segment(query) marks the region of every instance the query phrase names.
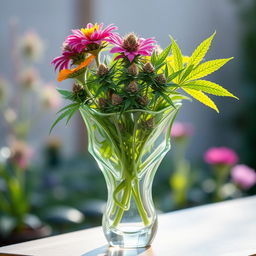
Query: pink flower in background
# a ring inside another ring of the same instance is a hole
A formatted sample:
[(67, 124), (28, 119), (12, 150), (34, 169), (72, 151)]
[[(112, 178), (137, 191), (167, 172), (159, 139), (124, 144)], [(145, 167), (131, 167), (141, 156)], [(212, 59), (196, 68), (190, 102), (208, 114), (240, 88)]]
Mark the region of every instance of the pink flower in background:
[(108, 42), (113, 34), (112, 31), (117, 29), (118, 28), (112, 25), (112, 24), (104, 28), (102, 23), (98, 25), (97, 23), (93, 25), (94, 24), (88, 23), (90, 24), (87, 24), (86, 28), (72, 30), (73, 34), (68, 36), (65, 41), (71, 49), (73, 49), (79, 52), (81, 52), (86, 49), (88, 45), (93, 44), (101, 45), (103, 41), (104, 42)]
[(121, 54), (116, 57), (116, 59), (127, 57), (131, 63), (135, 57), (139, 55), (148, 56), (150, 56), (155, 46), (156, 41), (152, 38), (145, 39), (143, 38), (138, 38), (135, 34), (131, 33), (132, 34), (128, 34), (125, 38), (121, 38), (118, 34), (113, 35), (111, 38), (111, 43), (115, 46), (109, 51), (112, 53), (119, 53)]
[(231, 169), (231, 176), (234, 183), (235, 183), (244, 189), (248, 189), (252, 187), (252, 186), (256, 184), (256, 174), (255, 170), (245, 165), (244, 165), (240, 164), (242, 165), (237, 165)]
[(10, 144), (10, 148), (11, 154), (10, 159), (13, 163), (17, 164), (19, 168), (24, 169), (26, 169), (33, 155), (33, 151), (32, 149), (26, 142), (18, 140), (13, 140)]
[(72, 57), (73, 57), (78, 53), (74, 50), (71, 50), (68, 46), (64, 46), (63, 49), (62, 55), (55, 58), (54, 57), (53, 61), (50, 63), (55, 65), (55, 72), (58, 68), (60, 72), (63, 69), (68, 69), (69, 67), (72, 63)]
[(61, 99), (59, 94), (56, 89), (55, 89), (53, 84), (49, 84), (44, 87), (42, 93), (42, 103), (45, 108), (51, 109), (55, 109), (59, 107), (61, 103)]
[(207, 151), (206, 152), (204, 156), (204, 160), (209, 164), (218, 165), (218, 164), (225, 165), (232, 165), (236, 164), (238, 160), (238, 156), (237, 155), (233, 150), (226, 147), (214, 147), (212, 148), (211, 148)]
[(175, 122), (172, 127), (171, 132), (171, 137), (177, 139), (187, 137), (192, 135), (193, 133), (193, 129), (192, 125), (186, 124), (179, 122)]

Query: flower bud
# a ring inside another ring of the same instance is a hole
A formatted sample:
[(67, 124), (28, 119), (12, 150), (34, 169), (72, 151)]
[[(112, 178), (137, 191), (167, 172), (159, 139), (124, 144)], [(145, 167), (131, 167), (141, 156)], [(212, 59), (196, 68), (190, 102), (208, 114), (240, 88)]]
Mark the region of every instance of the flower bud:
[(149, 100), (147, 96), (145, 95), (140, 97), (139, 97), (137, 101), (139, 101), (137, 102), (143, 106), (146, 106), (149, 102)]
[(146, 73), (153, 73), (155, 70), (152, 64), (150, 63), (146, 63), (143, 68), (143, 71)]
[(122, 46), (124, 48), (128, 51), (130, 52), (134, 52), (138, 50), (139, 46), (138, 40), (137, 36), (133, 33), (131, 33), (127, 35), (124, 39)]
[(83, 86), (79, 85), (81, 84), (75, 83), (74, 83), (72, 88), (72, 92), (75, 94), (77, 94), (82, 91), (83, 91)]
[(136, 82), (137, 81), (132, 81), (127, 87), (127, 91), (133, 93), (134, 93), (138, 91), (138, 86)]
[(103, 64), (100, 64), (97, 71), (97, 75), (101, 77), (102, 76), (103, 76), (109, 72), (109, 70), (107, 66)]
[(129, 74), (133, 76), (137, 76), (139, 72), (138, 69), (137, 65), (134, 63), (133, 64), (129, 66), (128, 71)]
[(122, 103), (123, 100), (122, 97), (121, 97), (118, 95), (114, 93), (111, 95), (111, 99), (112, 105), (120, 105), (118, 104)]
[(161, 84), (165, 84), (167, 82), (165, 77), (164, 74), (160, 74), (156, 77), (156, 81)]
[(155, 124), (155, 120), (152, 116), (151, 118), (145, 121), (145, 123), (146, 127), (150, 128), (154, 128)]
[(106, 107), (107, 101), (105, 98), (99, 98), (98, 103), (99, 107), (102, 109)]

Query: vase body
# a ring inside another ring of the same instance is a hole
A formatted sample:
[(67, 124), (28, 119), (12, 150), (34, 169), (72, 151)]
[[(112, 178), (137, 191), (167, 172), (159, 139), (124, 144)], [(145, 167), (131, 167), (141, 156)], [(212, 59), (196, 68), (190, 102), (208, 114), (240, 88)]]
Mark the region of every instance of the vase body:
[(151, 194), (153, 179), (156, 171), (163, 158), (170, 148), (170, 128), (181, 105), (177, 103), (175, 108), (171, 107), (165, 109), (158, 112), (154, 112), (142, 110), (127, 111), (122, 113), (117, 113), (103, 114), (85, 106), (79, 110), (86, 124), (88, 135), (88, 150), (96, 160), (105, 178), (108, 191), (108, 199), (102, 223), (104, 233), (110, 245), (127, 248), (133, 248), (144, 247), (150, 245), (155, 235), (157, 228), (157, 217)]

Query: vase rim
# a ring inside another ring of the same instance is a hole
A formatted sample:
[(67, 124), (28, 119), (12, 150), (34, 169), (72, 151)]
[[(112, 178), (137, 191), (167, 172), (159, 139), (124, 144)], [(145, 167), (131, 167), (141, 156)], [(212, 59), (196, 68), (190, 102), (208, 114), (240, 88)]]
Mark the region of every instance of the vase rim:
[[(174, 102), (175, 108), (173, 106), (169, 106), (158, 111), (147, 110), (143, 109), (133, 109), (125, 111), (124, 112), (124, 113), (141, 112), (149, 113), (154, 114), (158, 114), (170, 109), (177, 109), (177, 110), (182, 106), (182, 102), (180, 101), (176, 102)], [(88, 107), (87, 105), (84, 105), (79, 108), (84, 109), (86, 109), (93, 112), (103, 116), (109, 116), (113, 115), (120, 114), (122, 113), (120, 112), (104, 113), (97, 110), (93, 108)]]

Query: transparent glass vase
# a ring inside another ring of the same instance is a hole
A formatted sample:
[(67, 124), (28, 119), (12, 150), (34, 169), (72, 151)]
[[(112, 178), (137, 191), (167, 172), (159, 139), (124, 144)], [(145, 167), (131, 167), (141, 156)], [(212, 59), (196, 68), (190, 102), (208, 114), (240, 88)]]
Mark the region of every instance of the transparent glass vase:
[(108, 197), (107, 206), (103, 218), (103, 229), (109, 245), (127, 248), (132, 248), (145, 247), (150, 245), (155, 235), (157, 228), (157, 217), (152, 198), (152, 184), (155, 173), (164, 156), (170, 148), (170, 132), (171, 126), (181, 105), (180, 103), (176, 103), (175, 107), (169, 107), (157, 112), (141, 110), (134, 110), (121, 113), (113, 113), (107, 114), (99, 112), (86, 106), (79, 110), (87, 127), (89, 144), (87, 148), (96, 160), (105, 178), (108, 190)]

